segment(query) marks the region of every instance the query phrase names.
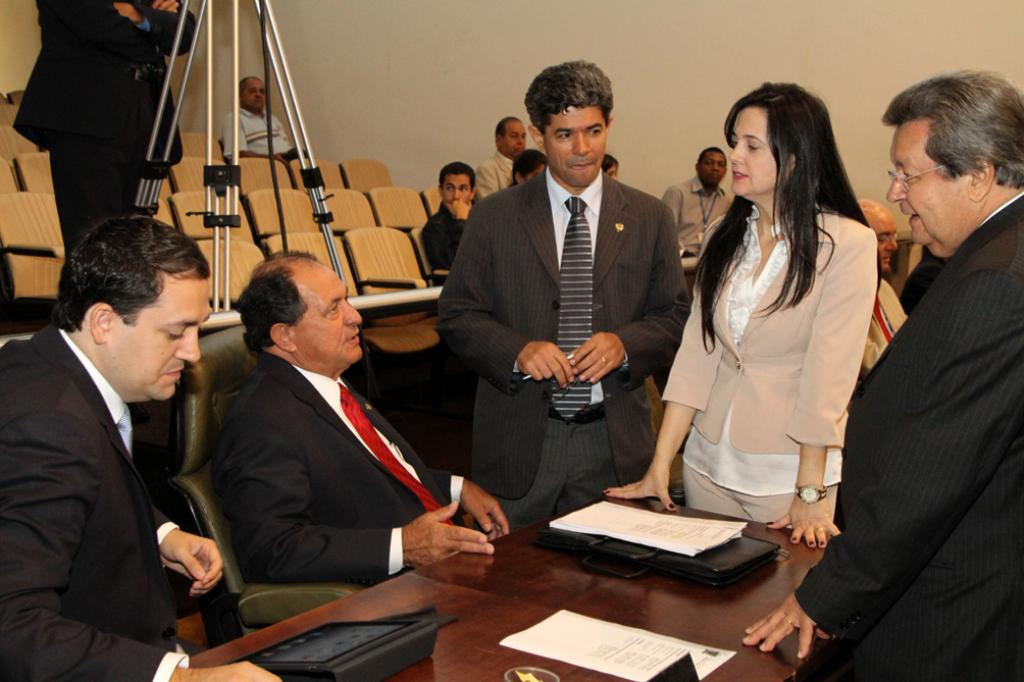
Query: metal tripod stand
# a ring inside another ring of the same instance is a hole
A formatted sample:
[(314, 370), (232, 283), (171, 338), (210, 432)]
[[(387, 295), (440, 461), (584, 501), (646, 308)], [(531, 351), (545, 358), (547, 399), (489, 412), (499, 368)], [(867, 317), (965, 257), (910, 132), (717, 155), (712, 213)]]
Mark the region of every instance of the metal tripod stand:
[[(239, 200), (241, 170), (237, 162), (239, 155), (239, 97), (237, 85), (239, 78), (239, 0), (232, 0), (232, 104), (233, 148), (225, 151), (232, 161), (229, 165), (213, 164), (213, 147), (216, 136), (213, 111), (213, 32), (211, 28), (214, 0), (201, 0), (195, 28), (182, 76), (177, 102), (159, 159), (156, 151), (166, 104), (170, 95), (173, 68), (181, 43), (190, 0), (182, 0), (170, 59), (161, 90), (142, 175), (135, 200), (136, 208), (155, 214), (163, 182), (168, 176), (172, 146), (200, 35), (206, 30), (207, 69), (206, 80), (206, 142), (204, 176), (205, 198), (204, 227), (212, 230), (214, 247), (212, 308), (214, 312), (231, 310), (230, 269), (230, 251), (231, 229), (240, 227)], [(316, 162), (279, 34), (270, 0), (253, 0), (260, 22), (264, 57), (272, 65), (275, 81), (280, 84), (283, 104), (300, 163), (302, 181), (311, 201), (313, 216), (320, 228), (332, 268), (344, 282), (345, 278), (335, 245), (331, 225), (333, 217), (327, 205), (322, 175)], [(268, 81), (265, 113), (268, 126), (270, 119), (270, 85)], [(280, 225), (284, 246), (287, 251), (286, 227), (282, 218)], [(272, 145), (268, 160), (276, 177)]]

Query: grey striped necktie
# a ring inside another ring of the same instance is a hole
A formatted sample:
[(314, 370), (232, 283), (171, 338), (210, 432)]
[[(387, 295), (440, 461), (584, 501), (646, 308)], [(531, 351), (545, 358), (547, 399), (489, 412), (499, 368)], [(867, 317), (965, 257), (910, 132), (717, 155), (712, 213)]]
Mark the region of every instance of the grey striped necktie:
[(126, 407), (121, 417), (117, 423), (117, 428), (127, 450), (130, 455), (133, 454), (132, 439), (132, 424), (130, 410)]
[[(560, 268), (560, 300), (557, 345), (567, 355), (591, 337), (592, 330), (593, 268), (590, 230), (585, 215), (586, 203), (578, 197), (570, 197), (565, 204), (571, 214), (564, 240)], [(588, 383), (572, 383), (567, 390), (557, 392), (552, 402), (557, 412), (564, 418), (569, 418), (586, 406), (591, 400), (592, 386)]]

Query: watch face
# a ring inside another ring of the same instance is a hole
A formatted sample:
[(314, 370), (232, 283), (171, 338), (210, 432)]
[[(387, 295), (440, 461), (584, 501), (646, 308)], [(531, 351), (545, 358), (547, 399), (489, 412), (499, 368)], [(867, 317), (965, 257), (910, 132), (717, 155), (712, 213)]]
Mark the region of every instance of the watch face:
[(799, 496), (803, 502), (810, 504), (818, 501), (821, 499), (821, 495), (820, 491), (812, 486), (804, 486), (799, 489)]

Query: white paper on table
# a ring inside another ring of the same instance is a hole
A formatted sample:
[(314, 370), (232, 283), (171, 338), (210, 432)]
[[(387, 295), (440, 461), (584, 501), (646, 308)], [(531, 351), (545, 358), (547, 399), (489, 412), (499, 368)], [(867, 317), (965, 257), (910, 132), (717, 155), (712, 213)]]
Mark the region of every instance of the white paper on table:
[(732, 657), (736, 652), (706, 646), (577, 614), (566, 610), (561, 610), (531, 628), (508, 636), (499, 643), (504, 646), (638, 682), (646, 682), (689, 652), (698, 675), (701, 680)]
[(690, 556), (720, 545), (740, 536), (747, 522), (690, 518), (629, 507), (601, 501), (550, 522), (552, 528), (585, 533), (603, 535)]

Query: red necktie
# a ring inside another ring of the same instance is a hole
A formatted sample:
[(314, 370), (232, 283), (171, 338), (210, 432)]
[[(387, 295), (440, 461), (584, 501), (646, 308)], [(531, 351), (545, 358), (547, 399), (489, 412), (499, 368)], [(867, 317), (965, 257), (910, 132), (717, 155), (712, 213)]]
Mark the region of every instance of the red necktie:
[(365, 444), (377, 458), (400, 482), (417, 496), (426, 511), (433, 511), (442, 507), (430, 491), (399, 462), (391, 450), (381, 438), (362, 409), (348, 390), (339, 383), (342, 410)]

